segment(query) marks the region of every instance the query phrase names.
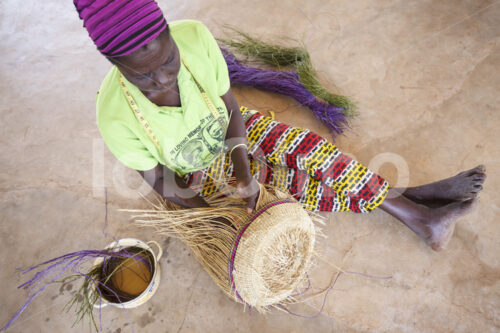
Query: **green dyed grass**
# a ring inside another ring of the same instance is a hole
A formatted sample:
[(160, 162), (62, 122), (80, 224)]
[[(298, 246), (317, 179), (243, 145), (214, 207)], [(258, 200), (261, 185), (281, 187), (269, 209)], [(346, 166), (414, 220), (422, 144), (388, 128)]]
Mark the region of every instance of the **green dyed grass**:
[(354, 117), (356, 106), (348, 97), (330, 92), (321, 84), (317, 77), (317, 74), (312, 64), (309, 53), (304, 46), (298, 47), (288, 47), (264, 42), (252, 37), (246, 33), (240, 31), (235, 28), (227, 27), (230, 30), (237, 36), (231, 39), (218, 39), (219, 42), (231, 48), (250, 59), (278, 68), (291, 66), (298, 75), (301, 82), (305, 88), (318, 98), (323, 100), (328, 103), (343, 108), (342, 113), (349, 117)]

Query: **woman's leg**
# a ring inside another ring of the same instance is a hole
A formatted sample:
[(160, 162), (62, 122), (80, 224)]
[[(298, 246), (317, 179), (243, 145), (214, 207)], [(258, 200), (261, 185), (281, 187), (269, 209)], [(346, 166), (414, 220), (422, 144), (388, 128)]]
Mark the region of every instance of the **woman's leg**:
[[(255, 114), (246, 121), (247, 131), (247, 138), (250, 153), (256, 160), (263, 161), (268, 164), (274, 169), (289, 169), (288, 174), (283, 178), (292, 195), (301, 190), (295, 190), (295, 178), (307, 178), (301, 182), (306, 184), (305, 202), (309, 210), (368, 212), (376, 208), (383, 202), (389, 186), (385, 180), (348, 156), (342, 153), (337, 147), (315, 133), (278, 122), (259, 114)], [(324, 199), (334, 197), (334, 204), (330, 204)]]
[[(384, 197), (389, 187), (384, 180), (341, 152), (333, 145), (314, 133), (282, 124), (262, 115), (254, 115), (247, 122), (247, 133), (251, 150), (256, 155), (260, 154), (273, 168), (282, 167), (288, 168), (283, 179), (292, 194), (297, 193), (297, 189), (304, 189), (299, 201), (304, 202), (309, 210), (340, 211), (351, 210), (355, 212), (367, 212), (379, 206), (384, 211), (397, 218), (423, 239), (436, 251), (445, 247), (453, 232), (457, 218), (465, 214), (472, 206), (486, 176), (484, 167), (480, 166), (439, 182), (406, 189), (390, 189), (389, 198)], [(297, 186), (297, 178), (302, 179), (303, 186)], [(434, 204), (438, 204), (438, 207), (430, 208)], [(451, 200), (466, 200), (457, 202)]]
[[(314, 133), (289, 126), (260, 115), (250, 115), (243, 109), (246, 120), (248, 141), (252, 156), (251, 164), (252, 172), (263, 182), (284, 187), (310, 210), (367, 212), (379, 206), (384, 211), (398, 219), (423, 239), (435, 250), (443, 249), (453, 232), (457, 218), (466, 213), (471, 207), (485, 177), (484, 167), (478, 167), (442, 181), (422, 186), (405, 189), (388, 189), (388, 184), (381, 178), (339, 151), (336, 147)], [(211, 171), (203, 170), (192, 174), (190, 184), (203, 186), (202, 195), (209, 195), (216, 191), (216, 185), (208, 175)], [(432, 202), (441, 199), (454, 200), (464, 198), (469, 200), (450, 203), (432, 209), (427, 205), (420, 205), (417, 200), (428, 200)], [(224, 171), (229, 176), (233, 171), (227, 156)], [(386, 198), (388, 190), (391, 194)], [(397, 195), (403, 191), (403, 196)]]

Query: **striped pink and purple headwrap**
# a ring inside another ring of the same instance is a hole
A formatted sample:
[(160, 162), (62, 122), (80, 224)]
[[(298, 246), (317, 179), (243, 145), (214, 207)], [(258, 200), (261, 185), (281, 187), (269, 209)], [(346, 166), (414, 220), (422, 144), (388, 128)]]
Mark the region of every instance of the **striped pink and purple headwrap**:
[(157, 3), (153, 0), (73, 0), (80, 17), (84, 21), (84, 26), (100, 52), (107, 57), (117, 57), (126, 55), (130, 53), (153, 40), (167, 27), (167, 23)]

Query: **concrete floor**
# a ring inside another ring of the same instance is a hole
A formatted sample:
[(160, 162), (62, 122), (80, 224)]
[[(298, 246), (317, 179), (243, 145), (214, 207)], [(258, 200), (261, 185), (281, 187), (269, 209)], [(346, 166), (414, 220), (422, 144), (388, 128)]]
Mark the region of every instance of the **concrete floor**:
[[(266, 316), (247, 311), (221, 293), (181, 242), (157, 236), (150, 230), (136, 229), (119, 209), (147, 207), (137, 196), (137, 191), (147, 192), (136, 173), (124, 170), (104, 146), (95, 123), (95, 94), (110, 64), (95, 50), (70, 1), (3, 0), (0, 4), (0, 71), (1, 111), (0, 236), (3, 251), (0, 260), (0, 324), (4, 324), (22, 303), (27, 294), (14, 288), (22, 281), (14, 272), (15, 267), (31, 265), (70, 251), (103, 247), (111, 241), (103, 234), (160, 241), (166, 253), (161, 261), (162, 279), (158, 292), (147, 305), (128, 311), (105, 308), (101, 317), (105, 332), (216, 332), (252, 331), (263, 332), (496, 332), (500, 331), (500, 230), (499, 217), (500, 159), (499, 67), (500, 3), (491, 0), (411, 1), (395, 0), (372, 2), (357, 0), (319, 1), (240, 1), (219, 0), (159, 1), (168, 20), (187, 18), (202, 20), (216, 36), (222, 36), (220, 25), (230, 24), (263, 37), (284, 35), (304, 40), (320, 73), (359, 103), (359, 115), (346, 135), (335, 139), (337, 145), (387, 178), (391, 183), (416, 185), (440, 179), (483, 163), (489, 174), (477, 207), (460, 221), (446, 252), (435, 253), (395, 219), (379, 211), (366, 215), (332, 214), (324, 231), (328, 238), (320, 245), (324, 259), (345, 269), (375, 275), (393, 275), (391, 280), (379, 280), (344, 274), (327, 297), (323, 315), (312, 321), (274, 311)], [(54, 287), (36, 299), (8, 332), (85, 332), (85, 328), (71, 326), (74, 316), (61, 310), (71, 291)], [(246, 89), (236, 89), (239, 103), (264, 111), (276, 110), (278, 120), (314, 130), (333, 140), (326, 129), (314, 119), (309, 111), (282, 97)], [(314, 288), (325, 288), (336, 269), (320, 261), (312, 275)], [(293, 309), (300, 314), (314, 314), (324, 299), (314, 298)]]

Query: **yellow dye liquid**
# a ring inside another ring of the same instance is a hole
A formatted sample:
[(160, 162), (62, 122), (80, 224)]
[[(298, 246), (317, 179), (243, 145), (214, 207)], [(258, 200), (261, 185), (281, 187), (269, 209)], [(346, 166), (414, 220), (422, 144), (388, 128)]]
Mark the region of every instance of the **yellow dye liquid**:
[(128, 294), (132, 296), (138, 296), (147, 288), (151, 280), (151, 272), (148, 267), (143, 261), (144, 259), (139, 260), (138, 258), (127, 258), (122, 262), (117, 270), (113, 275), (111, 279), (114, 289)]

